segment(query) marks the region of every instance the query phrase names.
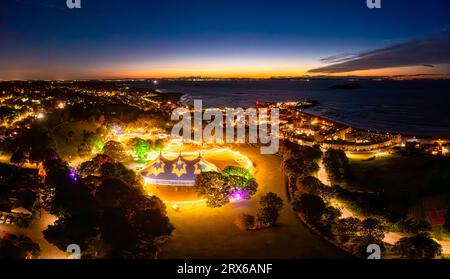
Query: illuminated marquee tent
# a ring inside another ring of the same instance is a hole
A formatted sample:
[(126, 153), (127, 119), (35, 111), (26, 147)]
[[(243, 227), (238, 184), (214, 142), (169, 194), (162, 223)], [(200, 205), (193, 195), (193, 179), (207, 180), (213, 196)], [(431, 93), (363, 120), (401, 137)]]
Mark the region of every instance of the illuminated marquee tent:
[(192, 160), (189, 160), (180, 155), (176, 158), (172, 160), (167, 159), (160, 154), (158, 158), (150, 163), (148, 167), (141, 172), (141, 175), (147, 184), (170, 186), (192, 186), (195, 184), (196, 176), (202, 172), (211, 171), (218, 171), (216, 167), (205, 160), (200, 156)]

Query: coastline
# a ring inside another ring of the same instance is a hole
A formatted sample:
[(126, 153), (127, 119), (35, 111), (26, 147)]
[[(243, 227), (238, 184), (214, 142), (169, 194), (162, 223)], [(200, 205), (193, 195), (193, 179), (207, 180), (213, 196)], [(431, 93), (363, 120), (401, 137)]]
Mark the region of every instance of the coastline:
[(374, 132), (378, 133), (382, 133), (397, 134), (402, 136), (402, 138), (412, 139), (414, 138), (418, 140), (430, 140), (437, 139), (446, 140), (450, 140), (450, 133), (446, 134), (438, 134), (438, 133), (431, 135), (422, 134), (418, 133), (413, 134), (413, 133), (410, 134), (406, 133), (402, 133), (395, 131), (383, 130), (379, 130), (368, 127), (362, 127), (342, 121), (333, 119), (322, 115), (321, 114), (317, 114), (310, 111), (301, 110), (301, 112), (311, 116), (319, 117), (323, 119), (334, 123), (340, 125), (348, 126), (358, 130), (362, 130)]
[[(383, 133), (388, 134), (399, 135), (403, 138), (401, 139), (430, 141), (437, 140), (450, 141), (450, 134), (439, 134), (437, 133), (432, 135), (418, 134), (419, 133), (414, 134), (400, 133), (395, 131), (381, 130), (374, 129), (369, 127), (365, 127), (359, 126), (335, 119), (321, 115), (310, 110), (311, 107), (304, 109), (299, 109), (300, 112), (310, 116), (318, 117), (322, 119), (333, 123), (340, 126), (347, 126), (357, 130), (368, 131), (378, 133)], [(160, 96), (169, 95), (166, 100), (176, 102), (182, 105), (190, 105), (186, 102), (189, 100), (183, 99), (190, 94), (179, 92), (161, 92), (153, 91)]]

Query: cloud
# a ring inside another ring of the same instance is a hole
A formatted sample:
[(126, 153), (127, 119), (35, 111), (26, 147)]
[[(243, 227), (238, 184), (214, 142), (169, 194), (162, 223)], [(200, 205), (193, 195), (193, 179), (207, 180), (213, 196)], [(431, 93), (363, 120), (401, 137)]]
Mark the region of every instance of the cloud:
[(432, 67), (436, 64), (445, 64), (450, 63), (450, 32), (446, 31), (437, 35), (423, 39), (419, 39), (397, 44), (382, 48), (364, 52), (351, 54), (351, 53), (342, 54), (321, 59), (323, 63), (332, 64), (309, 70), (308, 73), (338, 73), (387, 68), (410, 66), (421, 66)]

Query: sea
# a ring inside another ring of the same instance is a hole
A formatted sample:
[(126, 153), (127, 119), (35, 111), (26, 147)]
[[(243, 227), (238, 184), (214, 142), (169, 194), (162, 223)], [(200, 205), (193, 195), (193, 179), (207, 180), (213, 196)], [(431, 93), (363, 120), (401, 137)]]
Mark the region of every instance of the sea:
[(159, 80), (156, 85), (152, 81), (140, 82), (133, 82), (133, 86), (152, 89), (162, 92), (176, 92), (184, 94), (180, 102), (187, 104), (192, 104), (194, 99), (202, 99), (204, 108), (211, 107), (254, 107), (257, 101), (261, 103), (268, 102), (287, 101), (316, 100), (320, 103), (313, 108), (305, 109), (306, 112), (324, 117), (359, 128), (386, 132), (399, 133), (412, 136), (450, 136), (450, 80), (356, 80), (363, 88), (354, 90), (336, 89), (330, 89), (331, 86), (348, 83), (352, 81), (342, 80), (314, 79), (310, 80), (273, 80), (220, 80), (196, 81), (174, 80)]

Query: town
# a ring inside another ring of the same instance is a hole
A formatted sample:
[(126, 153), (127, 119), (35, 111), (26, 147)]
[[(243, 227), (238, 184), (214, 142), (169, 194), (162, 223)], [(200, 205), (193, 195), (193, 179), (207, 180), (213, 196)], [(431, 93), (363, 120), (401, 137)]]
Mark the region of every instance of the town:
[[(185, 231), (192, 226), (214, 230), (210, 225), (213, 212), (220, 212), (222, 223), (216, 226), (221, 231), (236, 219), (235, 205), (260, 212), (255, 216), (244, 213), (236, 218), (237, 228), (249, 231), (268, 230), (280, 219), (291, 224), (302, 222), (314, 231), (356, 257), (364, 257), (361, 246), (370, 241), (388, 248), (388, 256), (394, 258), (406, 255), (399, 244), (413, 237), (425, 237), (436, 249), (428, 258), (449, 254), (449, 242), (445, 230), (449, 225), (448, 203), (436, 194), (405, 203), (387, 189), (379, 188), (385, 165), (402, 162), (409, 166), (418, 160), (444, 168), (449, 156), (450, 140), (443, 138), (424, 138), (356, 128), (305, 112), (303, 106), (312, 107), (318, 102), (301, 100), (273, 103), (256, 102), (256, 109), (279, 110), (280, 147), (276, 155), (265, 155), (255, 151), (262, 143), (243, 141), (199, 141), (194, 137), (187, 141), (170, 133), (176, 122), (170, 119), (173, 111), (181, 107), (189, 114), (198, 111), (194, 106), (179, 103), (182, 93), (164, 93), (134, 86), (132, 81), (111, 80), (105, 81), (0, 81), (0, 147), (0, 251), (9, 250), (8, 255), (0, 253), (0, 257), (29, 258), (67, 258), (66, 246), (75, 243), (80, 244), (83, 258), (133, 258), (178, 257), (184, 239), (170, 241), (172, 232), (180, 226), (185, 234), (193, 234), (195, 230)], [(376, 185), (363, 186), (361, 175), (371, 175)], [(237, 231), (230, 231), (222, 235), (228, 238), (231, 246), (241, 244), (232, 240)], [(245, 118), (246, 136), (250, 137), (251, 120)], [(288, 197), (292, 200), (292, 209), (300, 221), (290, 216)], [(352, 225), (362, 229), (343, 236)], [(119, 232), (125, 238), (119, 238), (107, 232)], [(214, 120), (201, 122), (202, 130)], [(189, 135), (195, 135), (197, 129), (192, 129), (189, 122)], [(256, 208), (255, 197), (260, 199), (261, 208)], [(364, 230), (375, 227), (376, 235)], [(232, 124), (234, 132), (238, 125), (225, 121), (226, 125)], [(282, 181), (286, 181), (287, 193), (283, 189)], [(275, 119), (269, 116), (266, 125)], [(75, 228), (81, 222), (81, 228)]]

